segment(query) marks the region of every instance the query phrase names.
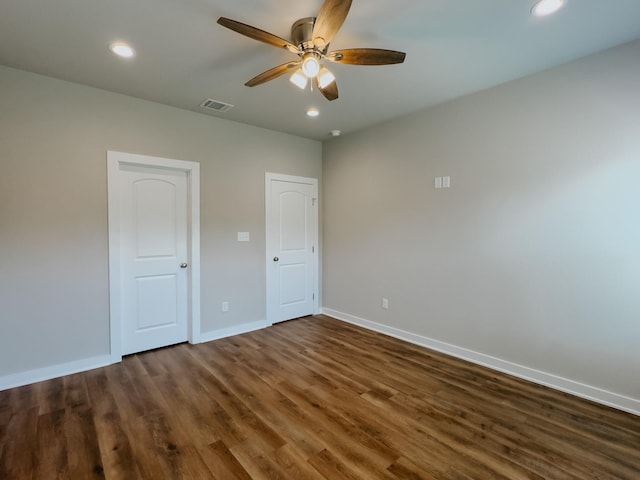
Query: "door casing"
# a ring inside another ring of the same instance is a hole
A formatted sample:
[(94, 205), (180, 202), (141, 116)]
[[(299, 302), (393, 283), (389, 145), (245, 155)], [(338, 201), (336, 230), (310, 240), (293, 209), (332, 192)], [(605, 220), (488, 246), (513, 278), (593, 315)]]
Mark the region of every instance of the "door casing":
[(113, 151), (107, 151), (108, 193), (109, 270), (110, 322), (110, 356), (113, 363), (121, 362), (122, 356), (121, 280), (121, 261), (120, 238), (121, 212), (120, 175), (122, 166), (126, 165), (144, 168), (155, 168), (172, 169), (185, 172), (187, 176), (188, 205), (187, 220), (187, 237), (189, 265), (188, 273), (187, 316), (189, 343), (199, 343), (201, 338), (200, 327), (200, 176), (199, 163)]

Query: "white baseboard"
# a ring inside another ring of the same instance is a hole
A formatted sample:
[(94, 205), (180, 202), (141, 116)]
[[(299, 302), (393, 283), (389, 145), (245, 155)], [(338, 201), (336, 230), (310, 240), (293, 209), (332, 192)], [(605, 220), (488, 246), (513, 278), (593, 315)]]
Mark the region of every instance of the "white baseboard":
[(261, 320), (230, 327), (202, 333), (199, 337), (200, 343), (203, 343), (228, 337), (245, 333), (247, 333), (265, 328), (269, 326), (265, 320)]
[(106, 366), (113, 363), (111, 355), (103, 355), (105, 356), (94, 357), (90, 358), (22, 372), (8, 375), (0, 377), (0, 391), (51, 379), (73, 374)]
[(618, 394), (524, 366), (426, 337), (388, 326), (330, 309), (324, 308), (323, 313), (333, 318), (393, 337), (440, 352), (520, 378), (608, 406), (640, 416), (640, 400)]
[[(121, 361), (121, 356), (113, 356), (109, 354), (47, 367), (27, 371), (3, 376), (0, 376), (0, 391), (56, 378), (110, 365)], [(263, 320), (226, 328), (204, 333), (198, 336), (198, 343), (210, 341), (262, 329), (268, 326), (266, 321)]]

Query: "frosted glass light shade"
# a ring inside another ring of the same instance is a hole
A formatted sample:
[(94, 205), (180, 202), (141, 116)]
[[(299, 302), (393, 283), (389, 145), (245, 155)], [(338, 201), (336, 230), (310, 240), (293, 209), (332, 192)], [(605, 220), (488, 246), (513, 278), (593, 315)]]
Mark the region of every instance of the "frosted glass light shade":
[(318, 58), (313, 54), (307, 54), (304, 58), (302, 65), (302, 70), (304, 74), (307, 78), (313, 78), (317, 76), (320, 70), (320, 64)]
[(335, 81), (335, 76), (326, 67), (322, 67), (318, 75), (318, 83), (319, 87), (323, 89)]
[(308, 79), (303, 73), (302, 69), (299, 69), (290, 77), (290, 81), (295, 85), (301, 89), (305, 89), (308, 81)]

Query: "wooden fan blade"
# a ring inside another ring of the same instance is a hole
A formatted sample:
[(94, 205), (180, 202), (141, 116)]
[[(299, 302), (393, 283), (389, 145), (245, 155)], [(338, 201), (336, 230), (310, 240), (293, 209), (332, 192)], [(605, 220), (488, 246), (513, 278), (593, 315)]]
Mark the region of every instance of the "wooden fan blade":
[(319, 85), (317, 77), (315, 83), (318, 89), (323, 95), (327, 100), (332, 101), (338, 98), (338, 88), (335, 80), (326, 87), (322, 89)]
[(312, 37), (314, 45), (321, 51), (329, 44), (344, 22), (349, 12), (352, 0), (325, 0), (318, 14), (314, 25)]
[(245, 83), (246, 86), (251, 87), (256, 86), (262, 84), (279, 77), (289, 72), (294, 68), (300, 65), (300, 61), (293, 61), (278, 66), (268, 70), (258, 75)]
[(285, 48), (294, 53), (299, 53), (299, 49), (290, 42), (284, 39), (265, 31), (249, 25), (224, 17), (220, 17), (217, 22), (219, 24), (236, 32), (258, 41), (281, 48)]
[(403, 52), (382, 49), (364, 48), (355, 48), (353, 49), (348, 49), (333, 51), (326, 55), (327, 59), (333, 62), (346, 64), (359, 65), (383, 65), (403, 63), (405, 59), (406, 54)]

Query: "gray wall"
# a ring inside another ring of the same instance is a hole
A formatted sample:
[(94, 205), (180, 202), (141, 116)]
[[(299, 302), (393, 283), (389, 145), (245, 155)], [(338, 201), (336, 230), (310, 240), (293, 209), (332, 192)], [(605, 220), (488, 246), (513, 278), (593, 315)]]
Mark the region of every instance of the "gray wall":
[[(204, 333), (266, 319), (264, 248), (264, 171), (321, 178), (322, 143), (201, 115), (0, 66), (0, 376), (109, 354), (109, 326), (106, 151), (113, 150), (199, 162), (201, 166), (201, 193), (202, 329)], [(236, 242), (236, 231), (250, 231), (251, 243)], [(229, 300), (232, 311), (222, 315), (219, 303)]]
[[(324, 308), (442, 342), (640, 400), (640, 42), (636, 42), (451, 102), (365, 131), (327, 142), (324, 148)], [(451, 175), (451, 189), (434, 190), (434, 176)], [(390, 310), (381, 309), (381, 297), (389, 297)]]

